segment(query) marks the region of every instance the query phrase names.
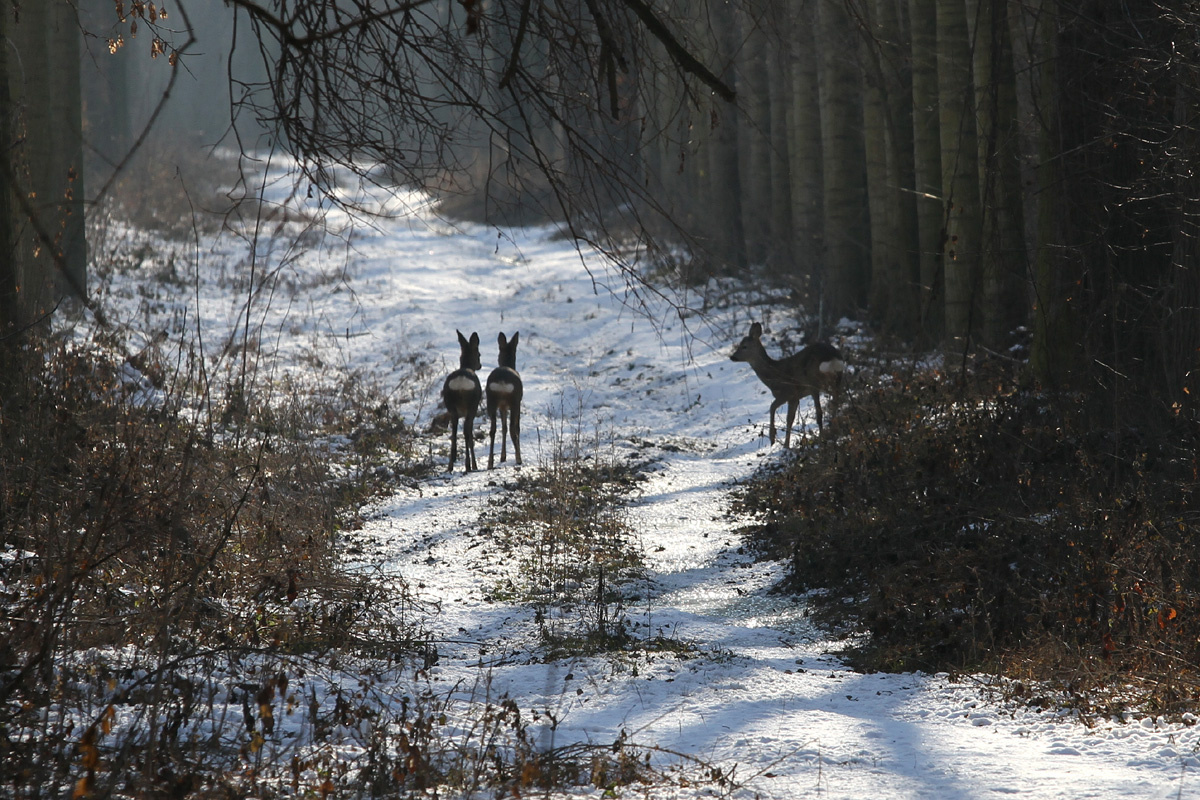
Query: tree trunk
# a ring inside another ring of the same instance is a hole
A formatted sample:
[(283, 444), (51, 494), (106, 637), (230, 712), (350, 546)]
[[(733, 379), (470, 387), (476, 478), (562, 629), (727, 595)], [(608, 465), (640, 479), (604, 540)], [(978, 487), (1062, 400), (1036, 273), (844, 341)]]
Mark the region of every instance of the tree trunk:
[(975, 125), (970, 42), (964, 0), (937, 0), (939, 110), (943, 196), (946, 234), (943, 255), (945, 290), (945, 346), (949, 355), (966, 354), (973, 346), (974, 328), (977, 323), (981, 225), (978, 153)]
[(71, 3), (51, 2), (24, 6), (18, 23), (5, 10), (8, 41), (19, 58), (20, 68), (15, 70), (10, 57), (6, 85), (10, 102), (3, 105), (12, 115), (7, 129), (6, 198), (14, 204), (7, 218), (12, 226), (0, 291), (6, 298), (0, 305), (0, 336), (47, 324), (59, 292), (85, 293), (86, 247), (84, 235), (79, 26)]
[(1037, 229), (1034, 250), (1034, 325), (1031, 361), (1034, 377), (1043, 386), (1054, 389), (1072, 385), (1081, 358), (1077, 304), (1072, 288), (1078, 273), (1067, 256), (1061, 186), (1059, 97), (1056, 0), (1042, 0), (1033, 12), (1034, 46), (1036, 50), (1032, 63), (1037, 65), (1033, 107), (1040, 110), (1038, 136), (1038, 165), (1036, 173)]
[(775, 34), (769, 37), (767, 54), (770, 103), (770, 119), (769, 164), (771, 185), (770, 212), (770, 244), (767, 255), (768, 264), (776, 275), (790, 275), (793, 270), (793, 253), (792, 249), (790, 163), (788, 122), (791, 103), (790, 76), (787, 60), (787, 46), (783, 33), (786, 29), (787, 10), (785, 3), (770, 6), (767, 17)]
[[(1194, 421), (1200, 416), (1200, 292), (1200, 180), (1191, 169), (1179, 169), (1175, 178), (1177, 203), (1172, 256), (1171, 282), (1166, 305), (1172, 312), (1168, 317), (1161, 349), (1166, 395), (1177, 411), (1186, 410), (1188, 418)], [(1200, 133), (1193, 125), (1200, 99), (1189, 72), (1181, 69), (1176, 77), (1175, 118), (1179, 152), (1189, 154), (1200, 152)]]
[(824, 215), (825, 257), (822, 292), (823, 301), (822, 320), (829, 320), (841, 315), (855, 315), (863, 304), (869, 280), (869, 243), (863, 234), (868, 225), (863, 153), (861, 87), (855, 52), (856, 35), (842, 0), (818, 0), (820, 53), (820, 111), (824, 160)]
[[(0, 381), (4, 381), (13, 371), (7, 367), (7, 343), (23, 322), (21, 311), (21, 260), (17, 258), (15, 243), (17, 219), (14, 177), (15, 162), (6, 154), (0, 167), (0, 254), (5, 255), (0, 260), (0, 369)], [(15, 132), (9, 75), (9, 47), (0, 47), (0, 146), (5, 154), (14, 153)], [(12, 20), (8, 9), (1, 9), (0, 14), (0, 42), (8, 42)]]
[(915, 210), (912, 194), (901, 190), (912, 183), (911, 90), (901, 46), (907, 38), (892, 0), (876, 0), (871, 7), (869, 35), (864, 39), (863, 58), (865, 72), (864, 117), (868, 194), (870, 204), (872, 269), (871, 286), (871, 313), (887, 333), (908, 337), (914, 331), (916, 318), (915, 227)]
[[(738, 155), (739, 151), (739, 114), (737, 106), (710, 94), (709, 99), (713, 129), (709, 148), (707, 165), (713, 191), (710, 201), (712, 209), (706, 233), (713, 238), (713, 247), (720, 264), (725, 271), (740, 272), (748, 264), (741, 201), (743, 194)], [(716, 3), (710, 9), (716, 30), (718, 53), (714, 63), (726, 66), (720, 77), (729, 85), (733, 85), (735, 56), (738, 47), (736, 23), (726, 4)]]
[(1009, 27), (1007, 0), (974, 0), (976, 7), (976, 29), (974, 58), (982, 209), (982, 234), (983, 318), (981, 328), (982, 337), (988, 345), (1000, 350), (1009, 344), (1012, 330), (1025, 321), (1025, 303), (1022, 289), (1026, 274), (1019, 151), (1018, 117), (1013, 56)]
[(791, 40), (793, 48), (791, 58), (792, 114), (789, 127), (789, 152), (795, 279), (803, 297), (811, 297), (811, 281), (819, 274), (823, 249), (823, 175), (819, 97), (819, 62), (815, 36), (817, 17), (815, 5), (808, 0), (791, 0), (792, 11)]
[(911, 33), (904, 10), (907, 6), (906, 0), (876, 0), (880, 25), (886, 37), (881, 43), (887, 101), (889, 132), (891, 138), (889, 171), (892, 176), (891, 190), (897, 213), (896, 247), (899, 263), (893, 321), (897, 331), (907, 338), (916, 334), (920, 317), (920, 266), (918, 256), (917, 198), (911, 189), (915, 181), (913, 126), (912, 67), (909, 57)]
[(739, 62), (741, 75), (738, 85), (738, 93), (743, 112), (740, 133), (744, 162), (742, 210), (748, 260), (754, 265), (766, 264), (770, 235), (771, 165), (770, 152), (771, 121), (767, 63), (767, 37), (763, 30), (762, 10), (753, 3), (742, 15), (741, 26), (745, 42)]
[(944, 285), (942, 265), (944, 207), (942, 200), (941, 142), (938, 96), (936, 0), (908, 0), (911, 32), (912, 88), (913, 99), (912, 110), (915, 202), (920, 294), (920, 314), (919, 327), (924, 344), (940, 341), (944, 331)]

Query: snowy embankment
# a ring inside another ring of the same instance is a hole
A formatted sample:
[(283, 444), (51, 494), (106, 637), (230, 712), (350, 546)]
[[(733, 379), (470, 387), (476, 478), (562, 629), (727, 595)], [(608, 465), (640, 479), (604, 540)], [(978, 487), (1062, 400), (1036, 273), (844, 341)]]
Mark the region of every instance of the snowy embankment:
[[(368, 371), (385, 385), (398, 385), (416, 360), (435, 366), (411, 396), (398, 398), (405, 416), (423, 427), (436, 411), (441, 378), (458, 365), (455, 330), (480, 332), (485, 375), (496, 363), (496, 333), (521, 332), (517, 364), (525, 382), (522, 444), (526, 464), (400, 483), (393, 494), (364, 510), (365, 526), (351, 536), (355, 562), (401, 576), (431, 610), (427, 625), (438, 643), (439, 662), (425, 674), (435, 690), (477, 698), (507, 696), (540, 720), (535, 729), (546, 745), (626, 741), (694, 757), (732, 776), (741, 793), (769, 798), (973, 798), (1006, 795), (1040, 798), (1200, 796), (1197, 728), (1145, 720), (1084, 726), (1067, 714), (1013, 707), (985, 697), (978, 682), (925, 674), (855, 674), (830, 653), (838, 647), (807, 622), (802, 602), (768, 594), (782, 566), (755, 562), (739, 547), (738, 520), (727, 518), (728, 490), (767, 461), (788, 457), (763, 437), (770, 397), (746, 365), (730, 362), (727, 354), (752, 321), (769, 314), (766, 344), (777, 355), (773, 332), (788, 321), (787, 307), (729, 305), (683, 317), (659, 300), (631, 303), (622, 279), (591, 259), (590, 275), (572, 246), (538, 230), (510, 234), (415, 215), (354, 232), (344, 275), (334, 264), (340, 256), (314, 249), (288, 265), (303, 286), (307, 276), (340, 275), (266, 314), (263, 329), (296, 376), (312, 363), (339, 363), (345, 371)], [(540, 654), (531, 610), (495, 599), (488, 589), (512, 568), (478, 525), (480, 512), (518, 469), (534, 470), (566, 435), (610, 451), (653, 462), (627, 513), (652, 573), (639, 606), (626, 611), (647, 637), (661, 632), (694, 648), (687, 657), (658, 653), (623, 659), (593, 657), (546, 662)], [(206, 298), (199, 311), (227, 327), (236, 295)], [(449, 437), (432, 442), (435, 458), (445, 464)], [(486, 419), (477, 448), (481, 465), (487, 462)], [(811, 406), (801, 405), (802, 422), (812, 427)], [(218, 283), (205, 281), (199, 291), (219, 291)]]

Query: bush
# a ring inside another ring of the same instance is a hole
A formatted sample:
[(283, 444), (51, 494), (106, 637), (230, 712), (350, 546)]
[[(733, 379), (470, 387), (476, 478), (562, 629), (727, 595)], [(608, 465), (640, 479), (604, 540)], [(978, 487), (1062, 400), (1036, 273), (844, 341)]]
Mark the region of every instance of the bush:
[(1055, 681), (1081, 705), (1131, 702), (1098, 690), (1134, 683), (1143, 689), (1136, 701), (1176, 712), (1200, 698), (1200, 518), (1197, 511), (1197, 434), (1169, 415), (1142, 408), (1139, 427), (1109, 411), (1110, 426), (1098, 428), (1095, 403), (1082, 396), (1047, 396), (1021, 388), (1015, 379), (985, 365), (957, 383), (934, 368), (878, 376), (836, 421), (834, 436), (801, 450), (796, 460), (774, 474), (761, 475), (744, 491), (739, 504), (760, 517), (755, 539), (766, 552), (791, 559), (790, 590), (814, 590), (814, 606), (826, 622), (869, 634), (853, 656), (863, 669), (994, 670), (1025, 681)]
[[(267, 724), (271, 704), (248, 701), (289, 671), (289, 659), (384, 644), (392, 654), (421, 653), (420, 635), (403, 613), (402, 591), (342, 572), (333, 545), (347, 508), (358, 508), (363, 489), (348, 493), (319, 446), (266, 433), (251, 424), (242, 432), (209, 431), (166, 385), (100, 349), (44, 341), (4, 352), (0, 396), (0, 682), (0, 766), (9, 796), (74, 782), (81, 794), (118, 784), (132, 790), (175, 790), (183, 775), (203, 782), (223, 769), (230, 753), (214, 743), (224, 736), (236, 740)], [(236, 724), (228, 720), (229, 703), (246, 705)], [(208, 726), (213, 732), (209, 744), (198, 743), (196, 730)], [(231, 692), (229, 687), (248, 682), (257, 689)]]

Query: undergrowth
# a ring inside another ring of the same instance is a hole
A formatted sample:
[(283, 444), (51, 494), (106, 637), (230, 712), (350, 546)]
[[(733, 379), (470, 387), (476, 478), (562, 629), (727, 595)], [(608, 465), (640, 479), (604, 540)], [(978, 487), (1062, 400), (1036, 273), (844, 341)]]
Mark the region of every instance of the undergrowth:
[[(315, 364), (323, 380), (302, 384), (281, 376), (253, 325), (241, 324), (220, 342), (201, 343), (179, 289), (199, 290), (200, 280), (176, 239), (211, 227), (184, 221), (156, 234), (124, 235), (118, 214), (99, 213), (95, 304), (106, 306), (112, 280), (138, 304), (137, 319), (59, 318), (54, 329), (0, 342), (0, 797), (362, 797), (486, 792), (517, 795), (535, 789), (592, 786), (605, 790), (664, 778), (642, 751), (618, 746), (554, 748), (528, 733), (533, 720), (504, 698), (448, 692), (429, 676), (440, 655), (425, 625), (433, 610), (419, 606), (401, 577), (344, 567), (338, 545), (368, 498), (399, 481), (415, 481), (431, 467), (418, 433), (393, 409), (410, 389), (378, 386), (368, 374)], [(245, 320), (261, 298), (258, 285), (245, 280)], [(149, 326), (177, 307), (168, 331)], [(176, 215), (198, 207), (194, 197), (181, 199)], [(279, 248), (294, 255), (305, 246), (297, 240)], [(305, 219), (295, 235), (307, 236), (313, 221)]]
[(1008, 372), (982, 364), (961, 379), (931, 368), (892, 371), (861, 380), (852, 404), (836, 419), (833, 434), (798, 450), (794, 462), (745, 486), (738, 504), (761, 521), (752, 534), (762, 550), (791, 561), (789, 590), (811, 592), (816, 613), (831, 626), (869, 634), (851, 655), (859, 667), (871, 670), (986, 670), (1009, 678), (1007, 691), (1033, 702), (1071, 705), (1089, 714), (1136, 710), (1170, 713), (1196, 708), (1200, 695), (1200, 513), (1197, 507), (1197, 431), (1189, 422), (1145, 407), (1130, 415), (1115, 414), (1092, 396), (1044, 394), (1024, 388)]
[(304, 704), (285, 690), (309, 661), (335, 653), (381, 651), (418, 660), (425, 644), (402, 588), (347, 575), (338, 565), (336, 534), (372, 488), (337, 475), (326, 448), (277, 435), (250, 419), (240, 432), (210, 429), (169, 383), (156, 387), (144, 373), (104, 348), (102, 335), (92, 347), (49, 338), (6, 349), (0, 398), (0, 769), (8, 796), (60, 795), (69, 784), (77, 797), (121, 791), (183, 793), (222, 785), (223, 775), (271, 727), (273, 702)]
[(549, 658), (621, 650), (632, 643), (631, 625), (626, 612), (627, 603), (637, 600), (636, 586), (644, 571), (639, 549), (621, 513), (625, 497), (637, 484), (639, 467), (611, 458), (558, 450), (544, 465), (517, 478), (505, 491), (496, 495), (482, 523), (496, 544), (511, 554), (520, 567), (491, 590), (493, 596), (515, 598), (533, 605)]

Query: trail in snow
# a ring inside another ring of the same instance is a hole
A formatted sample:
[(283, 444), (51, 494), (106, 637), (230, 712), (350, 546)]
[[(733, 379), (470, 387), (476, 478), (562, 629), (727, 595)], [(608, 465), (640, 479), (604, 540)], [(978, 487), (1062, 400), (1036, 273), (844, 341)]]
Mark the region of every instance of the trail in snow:
[[(746, 365), (729, 362), (728, 352), (754, 318), (766, 323), (768, 351), (778, 355), (777, 333), (790, 320), (785, 306), (712, 307), (704, 317), (680, 315), (662, 303), (633, 311), (621, 280), (594, 263), (589, 277), (571, 246), (539, 230), (498, 237), (495, 231), (417, 216), (356, 233), (344, 279), (301, 292), (264, 315), (285, 374), (315, 380), (314, 360), (398, 386), (410, 378), (413, 360), (435, 364), (432, 376), (396, 401), (421, 425), (435, 413), (440, 380), (457, 365), (456, 330), (480, 332), (485, 375), (496, 364), (496, 333), (521, 333), (516, 362), (524, 381), (523, 470), (536, 470), (564, 437), (574, 437), (653, 464), (627, 512), (649, 565), (651, 592), (629, 613), (647, 636), (659, 631), (694, 647), (694, 655), (649, 654), (634, 663), (600, 657), (544, 662), (530, 609), (494, 600), (489, 589), (514, 568), (478, 524), (481, 512), (518, 470), (511, 461), (494, 471), (446, 474), (397, 485), (394, 493), (364, 510), (365, 525), (346, 542), (349, 561), (400, 576), (433, 611), (426, 622), (439, 642), (439, 663), (428, 672), (435, 689), (468, 697), (508, 695), (525, 711), (551, 711), (554, 724), (543, 714), (539, 734), (547, 745), (582, 741), (610, 744), (624, 733), (630, 742), (689, 754), (731, 772), (747, 794), (770, 798), (973, 798), (1018, 795), (1033, 798), (1200, 797), (1197, 728), (1151, 720), (1084, 727), (1065, 714), (1012, 707), (982, 694), (976, 682), (926, 674), (854, 674), (830, 652), (838, 646), (808, 622), (802, 601), (769, 593), (783, 566), (756, 562), (745, 553), (727, 510), (729, 488), (766, 462), (788, 456), (763, 438), (770, 397)], [(222, 281), (203, 278), (200, 313), (212, 342), (228, 327), (238, 294)], [(331, 271), (332, 253), (315, 251), (293, 263), (297, 285)], [(686, 798), (712, 787), (648, 789)], [(436, 457), (445, 464), (448, 436), (434, 442)], [(228, 260), (228, 251), (213, 247), (211, 261)], [(479, 461), (486, 465), (486, 436), (480, 436)], [(802, 406), (803, 421), (811, 426), (811, 407)]]
[[(984, 700), (974, 682), (952, 683), (945, 675), (856, 675), (828, 651), (838, 646), (809, 624), (801, 601), (767, 593), (782, 574), (781, 564), (757, 563), (745, 553), (727, 513), (728, 490), (766, 460), (786, 457), (762, 437), (770, 397), (748, 368), (728, 361), (728, 351), (757, 311), (736, 307), (711, 311), (705, 321), (687, 319), (703, 338), (691, 339), (680, 318), (663, 306), (642, 317), (624, 305), (621, 285), (595, 287), (568, 246), (536, 233), (523, 234), (511, 250), (484, 229), (411, 252), (405, 233), (362, 243), (361, 277), (379, 286), (374, 298), (359, 297), (378, 320), (373, 336), (391, 316), (385, 298), (406, 291), (423, 298), (396, 314), (453, 359), (453, 329), (480, 330), (485, 374), (495, 363), (495, 333), (521, 331), (518, 365), (526, 385), (525, 469), (535, 469), (565, 427), (635, 457), (652, 457), (653, 467), (627, 512), (651, 572), (652, 591), (642, 607), (628, 610), (648, 635), (660, 631), (697, 647), (696, 657), (653, 656), (633, 670), (600, 657), (542, 663), (529, 610), (488, 600), (486, 588), (511, 569), (476, 527), (484, 503), (516, 469), (442, 476), (376, 505), (362, 533), (386, 564), (441, 607), (433, 622), (449, 641), (436, 672), (444, 685), (487, 683), (493, 693), (509, 695), (524, 709), (550, 709), (557, 723), (545, 741), (612, 743), (624, 732), (632, 742), (683, 752), (731, 770), (747, 791), (775, 798), (975, 797), (1017, 794), (1042, 798), (1191, 796), (1197, 741), (1193, 728), (1154, 724), (1102, 724), (1092, 731), (1055, 712), (1040, 713)], [(785, 309), (766, 310), (777, 328), (789, 321)]]

